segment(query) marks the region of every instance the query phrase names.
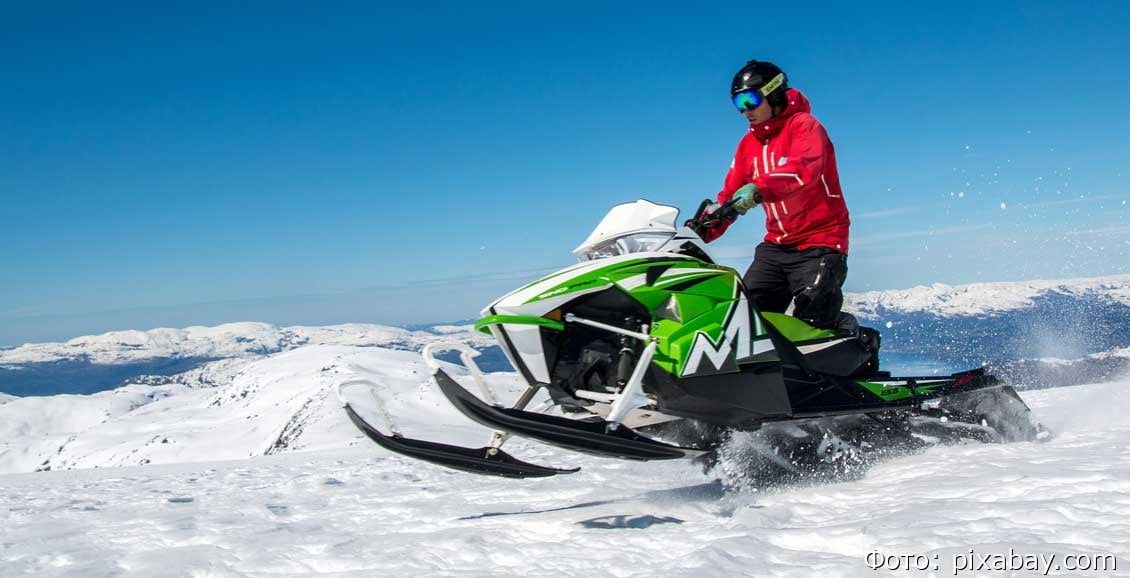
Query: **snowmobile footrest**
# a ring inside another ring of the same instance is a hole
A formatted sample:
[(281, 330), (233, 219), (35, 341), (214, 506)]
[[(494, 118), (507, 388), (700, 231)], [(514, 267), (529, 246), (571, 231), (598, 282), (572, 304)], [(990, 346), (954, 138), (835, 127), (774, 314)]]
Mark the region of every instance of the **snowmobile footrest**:
[(579, 420), (489, 405), (465, 389), (443, 371), (436, 370), (435, 379), (441, 390), (455, 407), (469, 418), (485, 426), (572, 450), (599, 456), (638, 460), (671, 459), (693, 457), (702, 454), (703, 450), (673, 446), (644, 437), (623, 426), (608, 432), (608, 422), (601, 420)]
[(398, 434), (385, 435), (363, 419), (347, 404), (344, 408), (352, 422), (368, 437), (382, 447), (390, 451), (432, 463), (467, 472), (513, 478), (545, 477), (576, 472), (580, 468), (566, 469), (557, 469), (524, 462), (498, 449), (484, 447), (476, 449), (403, 437)]

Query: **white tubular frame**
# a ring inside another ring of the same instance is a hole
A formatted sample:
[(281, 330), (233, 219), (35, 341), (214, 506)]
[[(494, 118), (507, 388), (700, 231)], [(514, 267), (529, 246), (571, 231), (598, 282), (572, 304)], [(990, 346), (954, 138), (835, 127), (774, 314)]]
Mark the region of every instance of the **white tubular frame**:
[[(452, 350), (460, 352), (460, 359), (478, 385), (485, 401), (492, 405), (500, 405), (494, 392), (487, 382), (474, 360), (481, 353), (461, 342), (437, 342), (425, 345), (422, 352), (425, 362), (431, 370), (433, 374), (440, 369), (439, 362), (435, 357), (435, 352)], [(488, 452), (491, 456), (496, 454), (510, 435), (506, 432), (494, 430), (488, 445)]]
[(371, 396), (376, 403), (377, 410), (393, 435), (401, 435), (399, 428), (384, 404), (382, 399), (376, 393), (376, 384), (369, 380), (364, 378), (355, 378), (339, 383), (336, 387), (336, 394), (343, 407), (349, 405), (348, 401), (341, 391), (345, 388), (353, 385), (366, 385)]
[(641, 341), (647, 342), (657, 340), (657, 338), (651, 336), (647, 333), (636, 332), (599, 322), (582, 318), (568, 312), (564, 317), (564, 322), (572, 322), (606, 330), (615, 333), (635, 338)]
[(481, 371), (473, 359), (481, 354), (466, 344), (459, 342), (438, 342), (425, 345), (422, 352), (425, 362), (433, 373), (440, 368), (439, 361), (435, 357), (435, 352), (452, 350), (460, 352), (460, 360), (469, 371), (483, 394), (484, 400), (493, 405), (499, 405), (493, 390), (487, 383)]

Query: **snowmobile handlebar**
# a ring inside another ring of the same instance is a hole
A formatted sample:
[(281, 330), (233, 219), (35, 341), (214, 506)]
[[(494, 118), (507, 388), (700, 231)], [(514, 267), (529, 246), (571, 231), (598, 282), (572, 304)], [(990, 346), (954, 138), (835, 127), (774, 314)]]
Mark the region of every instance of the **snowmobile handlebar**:
[(685, 226), (701, 235), (702, 230), (714, 228), (720, 226), (725, 222), (736, 220), (739, 214), (733, 206), (737, 200), (732, 199), (721, 205), (711, 212), (706, 212), (715, 202), (708, 198), (701, 202), (693, 218), (685, 222)]

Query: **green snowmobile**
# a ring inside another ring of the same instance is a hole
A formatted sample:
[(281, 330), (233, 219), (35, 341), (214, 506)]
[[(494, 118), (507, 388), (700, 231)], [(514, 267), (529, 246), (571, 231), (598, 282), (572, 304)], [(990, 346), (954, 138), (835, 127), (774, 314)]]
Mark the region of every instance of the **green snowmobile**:
[[(938, 377), (894, 377), (878, 368), (879, 333), (850, 323), (841, 331), (817, 329), (789, 315), (759, 312), (747, 299), (738, 272), (715, 263), (697, 231), (716, 224), (730, 207), (706, 213), (706, 200), (686, 226), (677, 227), (678, 209), (641, 200), (615, 206), (574, 253), (580, 262), (509, 293), (486, 307), (475, 328), (490, 333), (529, 387), (510, 408), (497, 405), (472, 357), (478, 353), (459, 343), (429, 345), (423, 350), (438, 386), (452, 404), (470, 419), (496, 431), (486, 447), (468, 448), (383, 433), (344, 404), (349, 417), (372, 441), (393, 452), (465, 471), (509, 477), (540, 477), (578, 471), (546, 467), (521, 461), (500, 449), (510, 434), (590, 454), (636, 460), (696, 458), (709, 462), (718, 445), (734, 430), (756, 430), (767, 424), (857, 414), (891, 425), (925, 420), (959, 436), (998, 441), (1034, 440), (1047, 435), (1012, 387), (979, 369)], [(487, 402), (467, 390), (440, 368), (435, 354), (442, 349), (458, 349), (473, 378), (489, 393)], [(527, 410), (537, 391), (547, 389), (552, 412)]]

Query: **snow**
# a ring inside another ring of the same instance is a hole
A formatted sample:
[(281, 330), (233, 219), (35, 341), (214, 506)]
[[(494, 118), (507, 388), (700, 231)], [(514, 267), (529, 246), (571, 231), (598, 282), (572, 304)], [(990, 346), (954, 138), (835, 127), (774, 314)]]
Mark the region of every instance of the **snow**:
[[(92, 363), (109, 364), (122, 364), (162, 358), (223, 358), (255, 356), (311, 345), (396, 346), (403, 348), (416, 348), (444, 337), (433, 333), (369, 324), (345, 324), (329, 326), (296, 326), (279, 328), (265, 323), (241, 322), (209, 327), (194, 326), (181, 329), (162, 328), (145, 331), (119, 331), (75, 338), (64, 343), (45, 343), (27, 344), (0, 352), (0, 366), (17, 367), (21, 364), (52, 362), (80, 358)], [(459, 336), (474, 343), (485, 343), (486, 336), (479, 337), (469, 326), (446, 326), (443, 334), (454, 334), (466, 328)]]
[(468, 324), (466, 325), (437, 325), (430, 328), (432, 332), (439, 334), (460, 334), (474, 331), (474, 324)]
[[(0, 406), (0, 459), (5, 471), (30, 470), (49, 457), (53, 471), (0, 475), (0, 575), (75, 576), (348, 576), (523, 575), (610, 576), (873, 575), (866, 554), (939, 556), (937, 575), (953, 575), (954, 555), (1017, 553), (1028, 555), (1114, 554), (1124, 576), (1130, 561), (1130, 380), (1022, 393), (1036, 415), (1057, 433), (1049, 442), (936, 447), (887, 459), (852, 481), (731, 489), (687, 462), (630, 462), (585, 456), (519, 439), (507, 441), (507, 450), (524, 460), (546, 465), (583, 467), (577, 474), (531, 480), (509, 480), (462, 473), (392, 455), (359, 436), (333, 398), (337, 384), (367, 382), (375, 385), (404, 433), (477, 447), (490, 435), (455, 412), (428, 381), (417, 353), (370, 347), (319, 344), (259, 358), (226, 360), (202, 367), (181, 382), (151, 387), (131, 386), (94, 395), (15, 399)], [(362, 385), (343, 391), (364, 415), (381, 422)], [(490, 378), (510, 397), (518, 391), (516, 375), (495, 373)], [(59, 440), (71, 440), (56, 454)]]
[(0, 407), (0, 473), (39, 469), (82, 468), (240, 458), (300, 448), (345, 447), (357, 433), (337, 408), (335, 388), (338, 383), (360, 377), (396, 385), (402, 391), (418, 386), (425, 374), (419, 353), (379, 348), (319, 345), (305, 347), (260, 358), (231, 359), (210, 363), (190, 373), (179, 382), (155, 386), (131, 385), (91, 395), (68, 395), (17, 398)]
[(1043, 280), (1019, 282), (999, 282), (958, 285), (935, 284), (899, 290), (872, 291), (863, 293), (845, 293), (845, 310), (868, 317), (878, 317), (879, 308), (902, 313), (924, 312), (943, 317), (987, 315), (1031, 307), (1037, 297), (1055, 293), (1076, 296), (1095, 296), (1130, 306), (1130, 274), (1103, 277), (1060, 280)]

